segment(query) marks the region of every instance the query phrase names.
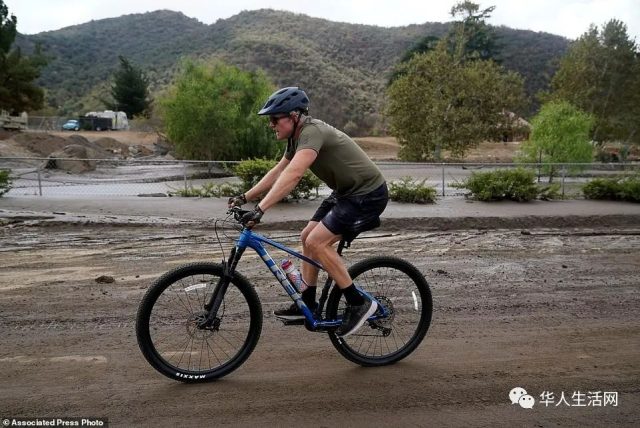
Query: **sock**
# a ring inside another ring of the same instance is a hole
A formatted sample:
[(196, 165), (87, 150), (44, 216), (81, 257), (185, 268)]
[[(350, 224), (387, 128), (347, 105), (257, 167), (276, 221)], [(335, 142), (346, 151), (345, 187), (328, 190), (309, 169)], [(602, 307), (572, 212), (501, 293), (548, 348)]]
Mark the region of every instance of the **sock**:
[(312, 309), (315, 307), (316, 301), (316, 291), (317, 287), (315, 286), (308, 286), (302, 293), (302, 298), (305, 303), (308, 307)]
[(353, 283), (350, 286), (342, 290), (344, 295), (347, 302), (350, 306), (357, 306), (361, 305), (365, 303), (364, 297), (360, 294)]

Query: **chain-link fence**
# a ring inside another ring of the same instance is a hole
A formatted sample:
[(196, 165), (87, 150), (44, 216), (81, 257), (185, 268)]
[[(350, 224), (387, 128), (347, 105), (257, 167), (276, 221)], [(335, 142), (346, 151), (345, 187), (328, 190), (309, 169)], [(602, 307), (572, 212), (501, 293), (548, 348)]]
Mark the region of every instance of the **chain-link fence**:
[(61, 116), (29, 116), (27, 123), (27, 129), (34, 131), (59, 131), (62, 129), (62, 125), (69, 119), (77, 119), (77, 118)]
[[(78, 116), (29, 116), (27, 122), (27, 130), (32, 131), (48, 132), (55, 131), (63, 131), (62, 127), (68, 120), (73, 119), (78, 120)], [(129, 128), (126, 130), (138, 132), (154, 132), (158, 125), (151, 120), (143, 119), (132, 119), (128, 121)]]
[[(241, 181), (231, 173), (231, 166), (236, 162), (210, 162), (131, 159), (125, 160), (6, 157), (0, 159), (0, 169), (7, 169), (11, 171), (12, 188), (5, 196), (24, 197), (80, 197), (103, 196), (166, 196), (211, 184), (218, 185), (225, 183), (237, 184)], [(486, 171), (523, 166), (523, 164), (465, 163), (450, 164), (434, 163), (379, 162), (377, 164), (389, 182), (408, 177), (435, 188), (441, 197), (459, 196), (467, 192), (453, 186), (463, 181), (475, 171)], [(598, 163), (568, 164), (528, 164), (524, 166), (535, 170), (540, 183), (550, 182), (548, 172), (552, 166), (554, 170), (553, 182), (561, 184), (561, 194), (570, 197), (579, 197), (581, 186), (594, 177), (614, 177), (640, 173), (640, 164)], [(331, 193), (328, 188), (320, 188), (320, 195)]]
[(52, 197), (69, 196), (79, 197), (100, 196), (167, 196), (208, 183), (240, 183), (238, 179), (229, 172), (234, 162), (207, 162), (185, 161), (89, 159), (47, 158), (35, 158), (14, 157), (0, 159), (0, 169), (10, 169), (11, 189), (6, 195), (23, 197), (36, 196)]

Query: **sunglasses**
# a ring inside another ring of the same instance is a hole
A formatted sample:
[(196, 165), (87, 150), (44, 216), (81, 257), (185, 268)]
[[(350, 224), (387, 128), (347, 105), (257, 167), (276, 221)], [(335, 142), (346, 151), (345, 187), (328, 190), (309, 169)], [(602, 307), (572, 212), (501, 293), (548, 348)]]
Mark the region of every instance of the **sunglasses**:
[(285, 118), (289, 117), (288, 115), (284, 115), (282, 116), (270, 116), (269, 119), (270, 124), (275, 126), (276, 125), (278, 124), (279, 120)]

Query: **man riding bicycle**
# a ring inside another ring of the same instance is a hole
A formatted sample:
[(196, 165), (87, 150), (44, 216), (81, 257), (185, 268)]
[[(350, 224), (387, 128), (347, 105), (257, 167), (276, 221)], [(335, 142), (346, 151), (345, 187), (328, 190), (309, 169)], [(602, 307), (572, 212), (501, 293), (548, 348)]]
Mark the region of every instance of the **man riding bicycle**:
[[(258, 114), (267, 115), (278, 140), (287, 140), (287, 147), (281, 160), (253, 187), (244, 194), (229, 199), (229, 206), (240, 205), (266, 194), (253, 210), (244, 215), (243, 222), (259, 223), (264, 213), (290, 193), (308, 169), (333, 190), (331, 196), (324, 200), (301, 234), (304, 255), (315, 260), (319, 261), (344, 294), (347, 304), (342, 324), (336, 331), (336, 335), (344, 337), (354, 333), (377, 309), (377, 304), (358, 292), (334, 244), (342, 239), (352, 241), (358, 233), (376, 226), (388, 202), (386, 181), (377, 167), (357, 144), (344, 133), (325, 123), (308, 115), (309, 99), (304, 91), (297, 87), (286, 87), (273, 93)], [(302, 292), (303, 301), (313, 311), (316, 306), (316, 289), (319, 270), (311, 264), (302, 263), (302, 277), (309, 287)], [(305, 319), (294, 302), (290, 307), (273, 312), (277, 317), (286, 320)]]

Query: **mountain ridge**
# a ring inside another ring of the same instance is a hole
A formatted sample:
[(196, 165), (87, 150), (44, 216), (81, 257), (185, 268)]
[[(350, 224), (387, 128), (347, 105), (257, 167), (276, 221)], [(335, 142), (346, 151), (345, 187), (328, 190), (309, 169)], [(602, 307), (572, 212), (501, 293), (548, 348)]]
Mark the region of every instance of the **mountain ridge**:
[[(358, 135), (384, 133), (383, 107), (386, 81), (394, 65), (411, 45), (426, 35), (441, 37), (448, 31), (450, 23), (427, 23), (396, 27), (385, 27), (337, 22), (295, 13), (270, 9), (244, 11), (229, 18), (206, 24), (180, 13), (164, 9), (140, 14), (132, 14), (98, 20), (32, 35), (18, 35), (16, 44), (28, 52), (37, 43), (41, 43), (52, 60), (43, 71), (39, 83), (47, 90), (47, 104), (62, 114), (74, 114), (102, 108), (99, 99), (107, 96), (111, 77), (118, 67), (118, 56), (123, 55), (149, 75), (152, 93), (159, 93), (170, 84), (184, 57), (207, 60), (217, 58), (247, 70), (264, 70), (276, 86), (298, 85), (307, 90), (312, 101), (312, 114)], [(504, 46), (502, 54), (504, 68), (520, 72), (525, 77), (529, 96), (545, 88), (554, 70), (554, 62), (566, 51), (569, 41), (561, 36), (503, 27), (493, 27), (499, 40)]]

